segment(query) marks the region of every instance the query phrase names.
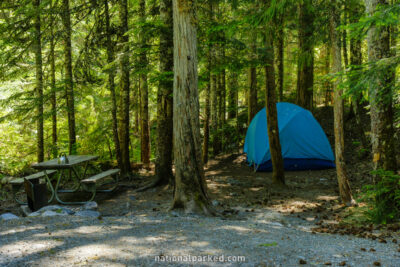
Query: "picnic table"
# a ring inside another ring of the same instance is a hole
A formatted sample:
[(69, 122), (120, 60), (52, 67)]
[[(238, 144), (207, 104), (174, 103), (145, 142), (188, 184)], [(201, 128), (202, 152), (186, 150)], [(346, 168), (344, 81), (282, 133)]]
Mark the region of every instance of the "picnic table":
[[(38, 170), (41, 170), (45, 177), (51, 191), (52, 191), (52, 195), (49, 201), (50, 203), (55, 197), (58, 202), (62, 204), (83, 204), (94, 199), (96, 192), (110, 192), (114, 190), (118, 183), (118, 177), (119, 169), (113, 169), (100, 173), (86, 179), (87, 170), (90, 162), (98, 159), (98, 156), (94, 155), (68, 155), (68, 162), (60, 163), (58, 158), (43, 162), (33, 164), (32, 167)], [(92, 193), (92, 194), (89, 200), (85, 201), (67, 202), (60, 199), (59, 193), (73, 193), (78, 191), (81, 187), (85, 190)], [(60, 189), (60, 184), (66, 176), (64, 172), (68, 172), (73, 179), (74, 185), (71, 189)], [(98, 183), (108, 177), (113, 177), (114, 181), (114, 186), (109, 189), (105, 189), (101, 190), (97, 189)], [(55, 189), (50, 181), (49, 172), (53, 172), (58, 171), (58, 174)], [(78, 167), (83, 167), (83, 172), (79, 172)]]

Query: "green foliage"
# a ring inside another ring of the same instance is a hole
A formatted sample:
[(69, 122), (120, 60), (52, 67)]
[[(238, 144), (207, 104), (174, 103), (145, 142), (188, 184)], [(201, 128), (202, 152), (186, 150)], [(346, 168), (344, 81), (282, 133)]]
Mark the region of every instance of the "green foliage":
[(371, 172), (375, 176), (378, 182), (374, 185), (370, 185), (364, 186), (363, 194), (360, 200), (368, 203), (371, 207), (366, 212), (367, 215), (373, 222), (386, 224), (400, 219), (400, 176), (391, 171), (379, 170)]

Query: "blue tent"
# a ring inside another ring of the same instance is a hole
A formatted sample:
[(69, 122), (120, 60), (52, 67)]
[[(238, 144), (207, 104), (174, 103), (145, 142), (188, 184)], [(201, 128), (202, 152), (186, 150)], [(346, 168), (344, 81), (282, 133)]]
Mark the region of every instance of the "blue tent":
[[(310, 170), (330, 168), (335, 168), (334, 156), (329, 142), (323, 130), (311, 113), (311, 112), (296, 105), (289, 103), (282, 102), (277, 104), (278, 125), (285, 170)], [(247, 161), (259, 171), (272, 171), (272, 167), (267, 130), (266, 108), (264, 108), (254, 117), (247, 131), (244, 147), (244, 152), (247, 153)]]

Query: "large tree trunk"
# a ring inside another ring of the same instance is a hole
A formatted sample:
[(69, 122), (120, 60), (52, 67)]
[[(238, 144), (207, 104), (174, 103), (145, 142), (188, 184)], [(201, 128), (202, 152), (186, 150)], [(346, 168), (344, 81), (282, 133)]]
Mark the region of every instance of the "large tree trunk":
[(266, 82), (266, 106), (268, 133), (269, 142), (272, 166), (273, 170), (272, 177), (274, 183), (276, 184), (285, 185), (284, 167), (279, 136), (278, 120), (277, 116), (276, 97), (275, 75), (274, 64), (274, 55), (273, 36), (270, 32), (270, 28), (266, 31), (268, 32), (266, 40), (266, 64), (265, 68)]
[[(111, 94), (112, 108), (111, 112), (112, 118), (113, 142), (114, 140), (115, 153), (119, 168), (122, 169), (123, 167), (122, 163), (120, 143), (119, 138), (118, 131), (117, 112), (118, 114), (117, 105), (117, 99), (115, 89), (115, 84), (114, 80), (115, 76), (115, 72), (114, 68), (108, 69), (108, 86)], [(110, 27), (110, 20), (109, 11), (108, 0), (104, 0), (104, 8), (106, 24), (106, 33), (107, 37), (106, 41), (107, 51), (107, 61), (110, 65), (114, 60), (114, 47), (112, 43), (111, 37), (112, 33)]]
[(236, 116), (238, 105), (237, 101), (238, 95), (238, 75), (235, 71), (231, 71), (229, 74), (228, 79), (228, 85), (229, 89), (228, 96), (228, 119), (232, 119), (237, 117)]
[(128, 28), (128, 0), (118, 0), (120, 22), (119, 41), (122, 47), (121, 51), (120, 62), (119, 61), (121, 71), (120, 84), (121, 106), (119, 121), (119, 130), (121, 149), (121, 163), (122, 161), (121, 176), (123, 177), (129, 176), (131, 170), (130, 165), (129, 146), (130, 142), (129, 133), (129, 103), (130, 101), (129, 96), (130, 92), (129, 69), (129, 38), (127, 34)]
[[(353, 201), (352, 195), (348, 179), (344, 156), (344, 147), (343, 114), (343, 108), (342, 89), (339, 87), (340, 77), (334, 81), (334, 125), (335, 143), (336, 165), (337, 176), (340, 194), (342, 202), (348, 205), (352, 203)], [(332, 52), (332, 73), (338, 73), (342, 71), (341, 55), (340, 46), (340, 41), (337, 29), (340, 19), (338, 12), (339, 9), (335, 0), (331, 0), (330, 29)]]
[(277, 25), (278, 29), (277, 30), (276, 40), (277, 52), (277, 66), (278, 70), (277, 85), (277, 90), (279, 99), (279, 103), (283, 101), (283, 97), (284, 77), (284, 15), (282, 14), (280, 15), (279, 16), (279, 25)]
[[(353, 110), (355, 116), (357, 127), (360, 137), (362, 147), (366, 150), (369, 146), (369, 144), (366, 137), (361, 119), (361, 110), (362, 92), (357, 90), (354, 94), (352, 102)], [(352, 37), (354, 38), (350, 38), (350, 60), (351, 70), (356, 70), (360, 69), (362, 62), (362, 42), (360, 38), (356, 38)], [(353, 2), (349, 10), (350, 23), (357, 23), (361, 17), (362, 13), (362, 5), (356, 5)], [(357, 82), (357, 78), (353, 75), (349, 76), (350, 82), (350, 87), (353, 88)]]
[(304, 0), (300, 2), (299, 9), (299, 45), (298, 68), (297, 93), (296, 101), (298, 105), (303, 107), (309, 110), (311, 110), (313, 106), (313, 93), (314, 71), (314, 39), (313, 37), (314, 29), (313, 25), (314, 21), (314, 15), (312, 9), (312, 0)]
[[(221, 123), (221, 127), (222, 129), (226, 122), (226, 70), (224, 66), (221, 71), (221, 110), (220, 117)], [(223, 42), (221, 49), (222, 49), (222, 64), (225, 65), (225, 46)], [(221, 136), (221, 139), (223, 139), (223, 136)], [(223, 37), (223, 41), (224, 39), (226, 37)]]
[(248, 125), (250, 125), (252, 119), (253, 119), (257, 112), (257, 73), (254, 61), (256, 60), (257, 46), (256, 48), (257, 36), (256, 32), (252, 32), (251, 34), (250, 55), (251, 66), (248, 70)]
[(173, 100), (172, 96), (173, 90), (173, 79), (172, 75), (173, 69), (173, 27), (172, 4), (172, 0), (161, 0), (160, 5), (160, 18), (163, 24), (163, 25), (160, 35), (160, 71), (164, 78), (160, 80), (157, 98), (157, 149), (156, 168), (155, 168), (158, 184), (168, 184), (173, 178), (172, 170), (173, 136)]
[[(218, 152), (222, 152), (224, 150), (223, 145), (224, 144), (223, 137), (223, 130), (222, 132), (225, 122), (225, 107), (226, 109), (225, 102), (226, 93), (225, 90), (226, 85), (225, 82), (225, 69), (222, 69), (218, 76), (218, 128), (219, 130), (217, 136), (218, 142)], [(219, 62), (220, 66), (224, 64), (224, 54), (223, 49), (224, 49), (222, 45), (220, 45), (219, 48)]]
[[(141, 131), (141, 161), (147, 166), (150, 162), (150, 136), (149, 123), (148, 100), (148, 94), (147, 71), (148, 66), (147, 53), (147, 40), (145, 35), (142, 30), (139, 35), (139, 39), (141, 51), (140, 50), (139, 62), (141, 70), (140, 75), (140, 92), (141, 96), (140, 113), (141, 123), (140, 127)], [(145, 23), (146, 19), (146, 12), (145, 0), (139, 0), (139, 16), (141, 23)]]
[(174, 42), (174, 89), (173, 93), (174, 101), (173, 119), (174, 131), (174, 155), (176, 175), (175, 180), (174, 198), (172, 208), (182, 208), (187, 212), (193, 212), (209, 214), (210, 212), (202, 160), (199, 121), (199, 101), (197, 83), (198, 83), (197, 64), (197, 45), (195, 9), (195, 1), (189, 0), (173, 0)]
[[(394, 83), (392, 70), (387, 67), (379, 67), (379, 69), (375, 70), (369, 86), (370, 109), (371, 117), (371, 135), (373, 159), (375, 169), (396, 170), (396, 157), (394, 141), (393, 114), (392, 92)], [(368, 58), (371, 63), (375, 63), (391, 56), (390, 45), (390, 32), (388, 27), (372, 25), (368, 32)], [(387, 5), (389, 1), (383, 0), (366, 0), (367, 14), (372, 15), (374, 14), (378, 5)]]
[(209, 47), (207, 63), (208, 65), (208, 70), (207, 74), (208, 78), (208, 82), (206, 87), (205, 90), (205, 116), (203, 128), (204, 134), (203, 140), (203, 144), (202, 157), (204, 164), (207, 164), (208, 160), (209, 145), (210, 133), (210, 102), (211, 80), (211, 48)]
[[(212, 35), (210, 39), (211, 44), (210, 51), (211, 59), (210, 69), (211, 73), (210, 85), (211, 97), (211, 107), (210, 111), (211, 115), (211, 125), (210, 130), (212, 137), (212, 141), (213, 155), (215, 156), (220, 153), (220, 146), (218, 136), (218, 94), (218, 75), (215, 73), (217, 57), (216, 40), (216, 34)], [(210, 21), (214, 23), (216, 19), (215, 16), (215, 9), (216, 9), (214, 1), (209, 1), (210, 13)]]
[(33, 4), (35, 8), (34, 27), (34, 40), (33, 45), (35, 56), (36, 81), (37, 113), (37, 161), (41, 163), (44, 159), (44, 155), (43, 120), (43, 80), (42, 59), (41, 36), (41, 22), (40, 15), (41, 17), (40, 4), (40, 0), (34, 0)]
[[(325, 105), (326, 107), (330, 105), (333, 101), (332, 100), (332, 86), (331, 82), (329, 78), (326, 78), (324, 82), (325, 92)], [(330, 41), (329, 43), (325, 45), (325, 62), (324, 67), (325, 71), (325, 75), (329, 75), (330, 74), (331, 60), (331, 48)]]
[[(344, 61), (344, 66), (346, 70), (349, 64), (347, 45), (347, 29), (343, 29), (342, 36), (343, 57)], [(343, 14), (343, 23), (342, 23), (345, 27), (347, 24), (347, 6), (345, 1), (344, 5)]]
[(76, 142), (75, 119), (75, 115), (73, 83), (72, 60), (71, 35), (71, 28), (70, 13), (69, 0), (62, 0), (62, 21), (64, 26), (63, 37), (64, 41), (65, 71), (65, 85), (67, 108), (68, 119), (69, 135), (69, 154), (76, 154)]
[[(55, 46), (54, 37), (55, 39), (54, 32), (54, 15), (51, 15), (50, 18), (50, 88), (50, 100), (51, 104), (52, 126), (52, 150), (51, 148), (53, 158), (58, 158), (58, 146), (57, 141), (58, 143), (57, 128), (57, 99), (56, 94), (57, 90), (56, 85), (56, 79), (55, 72), (56, 74), (55, 59)], [(53, 5), (50, 6), (53, 8)]]

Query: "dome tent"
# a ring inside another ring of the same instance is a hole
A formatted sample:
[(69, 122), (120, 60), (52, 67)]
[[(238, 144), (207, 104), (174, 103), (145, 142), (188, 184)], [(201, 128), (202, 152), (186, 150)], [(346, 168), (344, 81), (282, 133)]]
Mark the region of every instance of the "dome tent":
[[(334, 156), (328, 140), (323, 130), (311, 113), (311, 112), (294, 104), (283, 102), (277, 103), (278, 124), (281, 147), (285, 170), (310, 170), (330, 168), (335, 168)], [(264, 108), (258, 112), (251, 122), (247, 132), (244, 147), (244, 151), (247, 155), (247, 160), (250, 165), (254, 165), (257, 171), (272, 171), (272, 167), (267, 129), (266, 109)]]

